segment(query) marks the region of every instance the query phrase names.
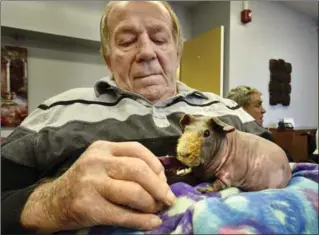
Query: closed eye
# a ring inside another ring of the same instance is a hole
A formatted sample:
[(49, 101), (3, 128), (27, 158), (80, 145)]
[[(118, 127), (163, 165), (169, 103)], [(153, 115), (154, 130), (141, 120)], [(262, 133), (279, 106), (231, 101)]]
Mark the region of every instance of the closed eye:
[(161, 45), (167, 43), (169, 37), (166, 32), (164, 32), (161, 30), (157, 31), (155, 33), (151, 33), (150, 37), (153, 42), (159, 45)]
[(127, 47), (131, 45), (133, 42), (134, 44), (135, 39), (131, 40), (125, 41), (119, 43), (119, 45), (123, 47)]
[(153, 40), (154, 42), (155, 43), (159, 45), (161, 45), (165, 43), (165, 41), (157, 40)]

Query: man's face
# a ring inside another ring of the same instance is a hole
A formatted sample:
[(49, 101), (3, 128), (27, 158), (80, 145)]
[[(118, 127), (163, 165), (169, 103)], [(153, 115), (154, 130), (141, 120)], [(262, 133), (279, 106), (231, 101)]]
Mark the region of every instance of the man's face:
[(116, 82), (120, 88), (142, 95), (153, 103), (159, 102), (173, 96), (176, 92), (176, 71), (179, 64), (180, 56), (173, 37), (172, 30), (172, 24), (170, 16), (167, 10), (160, 4), (156, 2), (122, 2), (115, 5), (110, 13), (108, 21), (108, 26), (110, 34), (110, 54), (106, 58), (107, 64), (113, 75)]
[(251, 96), (251, 103), (245, 106), (244, 109), (254, 118), (262, 125), (263, 123), (263, 114), (266, 112), (262, 105), (262, 100), (260, 94), (254, 93)]

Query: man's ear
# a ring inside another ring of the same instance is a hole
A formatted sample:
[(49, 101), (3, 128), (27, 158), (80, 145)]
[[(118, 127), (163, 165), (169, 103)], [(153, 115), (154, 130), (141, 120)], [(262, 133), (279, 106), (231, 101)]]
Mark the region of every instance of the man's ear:
[(105, 61), (107, 65), (109, 71), (112, 72), (111, 67), (111, 62), (109, 54), (108, 56), (104, 55), (103, 56)]
[(185, 127), (190, 124), (192, 123), (192, 121), (196, 118), (193, 115), (189, 114), (185, 114), (180, 120), (180, 122), (179, 122), (183, 132), (184, 132)]
[(216, 131), (222, 131), (228, 133), (234, 131), (235, 129), (234, 127), (225, 123), (218, 118), (217, 117), (213, 117), (210, 119), (211, 123), (212, 129)]
[(101, 45), (100, 47), (100, 51), (99, 49), (100, 54), (103, 58), (109, 70), (110, 71), (111, 71), (111, 67), (110, 56), (107, 56), (104, 51)]
[(182, 44), (178, 50), (177, 49), (177, 54), (178, 64), (181, 65), (181, 60), (183, 53), (183, 46)]

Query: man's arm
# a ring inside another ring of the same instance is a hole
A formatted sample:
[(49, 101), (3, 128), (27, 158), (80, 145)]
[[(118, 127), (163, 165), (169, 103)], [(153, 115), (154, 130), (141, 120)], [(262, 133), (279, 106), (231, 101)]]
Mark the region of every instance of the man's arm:
[[(119, 226), (146, 230), (153, 229), (162, 222), (156, 214), (164, 205), (169, 206), (175, 203), (175, 198), (166, 181), (162, 164), (149, 150), (142, 145), (134, 142), (118, 143), (103, 141), (95, 141), (62, 176), (48, 182), (38, 181), (37, 171), (27, 171), (23, 175), (27, 180), (23, 183), (21, 179), (13, 186), (6, 184), (2, 192), (5, 197), (2, 201), (3, 208), (2, 213), (2, 232), (11, 234), (26, 233), (53, 233), (59, 231), (76, 229), (98, 225), (106, 225)], [(4, 159), (3, 160), (9, 167), (3, 174), (2, 181), (13, 182), (12, 176), (20, 167)], [(28, 228), (33, 231), (27, 231), (23, 227)], [(31, 183), (32, 187), (28, 188)]]
[(9, 160), (8, 161), (3, 155), (1, 158), (1, 201), (2, 212), (1, 221), (1, 234), (15, 234), (22, 233), (24, 234), (32, 232), (24, 229), (20, 221), (21, 212), (29, 196), (34, 190), (36, 186), (35, 183), (37, 182), (38, 176), (37, 169), (17, 164)]

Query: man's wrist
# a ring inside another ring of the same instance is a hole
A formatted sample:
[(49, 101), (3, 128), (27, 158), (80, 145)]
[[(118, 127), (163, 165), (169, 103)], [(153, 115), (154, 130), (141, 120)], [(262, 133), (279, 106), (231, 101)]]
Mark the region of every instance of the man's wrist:
[(40, 184), (29, 197), (22, 211), (21, 216), (21, 223), (23, 227), (29, 230), (36, 232), (47, 233), (54, 232), (58, 230), (58, 224), (56, 220), (57, 216), (55, 207), (58, 207), (57, 199), (54, 196), (54, 191), (55, 184), (54, 186), (53, 179)]

